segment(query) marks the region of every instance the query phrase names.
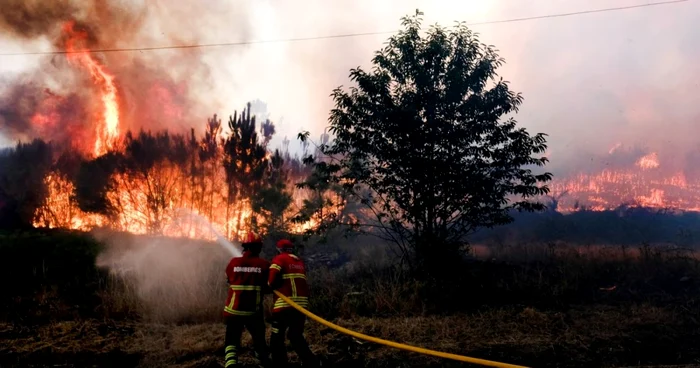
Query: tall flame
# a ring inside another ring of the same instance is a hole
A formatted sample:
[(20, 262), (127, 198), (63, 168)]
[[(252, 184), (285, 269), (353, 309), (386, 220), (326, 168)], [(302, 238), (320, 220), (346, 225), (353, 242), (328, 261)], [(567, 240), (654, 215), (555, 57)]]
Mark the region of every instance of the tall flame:
[(94, 84), (100, 88), (101, 92), (101, 100), (103, 108), (102, 115), (96, 128), (96, 139), (94, 144), (93, 153), (97, 156), (103, 155), (112, 148), (119, 137), (119, 110), (117, 90), (113, 75), (109, 74), (104, 66), (88, 51), (84, 51), (88, 37), (88, 32), (75, 29), (75, 22), (72, 21), (65, 23), (63, 30), (66, 36), (65, 48), (68, 53), (67, 58), (70, 62), (83, 68), (89, 71)]

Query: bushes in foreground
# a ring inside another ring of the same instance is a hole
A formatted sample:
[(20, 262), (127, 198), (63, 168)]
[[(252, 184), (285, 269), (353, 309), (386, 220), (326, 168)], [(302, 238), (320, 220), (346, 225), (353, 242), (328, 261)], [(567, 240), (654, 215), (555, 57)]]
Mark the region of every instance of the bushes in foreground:
[[(573, 305), (635, 303), (640, 302), (697, 308), (700, 295), (700, 262), (695, 254), (674, 249), (645, 246), (637, 248), (576, 248), (564, 245), (537, 246), (491, 248), (490, 254), (468, 260), (446, 273), (447, 281), (434, 279), (427, 275), (411, 275), (375, 252), (355, 256), (350, 263), (340, 267), (310, 266), (309, 277), (312, 288), (312, 311), (327, 318), (363, 316), (399, 316), (458, 313), (494, 307), (530, 306), (542, 309), (562, 309)], [(29, 233), (0, 234), (0, 257), (3, 287), (1, 317), (12, 320), (72, 319), (77, 317), (96, 316), (111, 318), (141, 318), (180, 322), (218, 320), (226, 289), (223, 269), (230, 256), (214, 244), (200, 241), (148, 238), (128, 235), (116, 241), (124, 247), (106, 247), (88, 234), (59, 231), (37, 231)], [(111, 235), (101, 240), (116, 238)]]
[(542, 309), (565, 309), (573, 305), (590, 304), (651, 303), (661, 305), (682, 303), (700, 307), (700, 260), (697, 253), (673, 248), (642, 246), (637, 248), (603, 247), (577, 248), (565, 245), (530, 246), (521, 247), (506, 247), (492, 253), (487, 259), (472, 259), (447, 273), (447, 280), (432, 279), (428, 277), (418, 279), (395, 268), (380, 265), (351, 267), (331, 270), (325, 269), (312, 270), (311, 280), (314, 291), (313, 307), (326, 315), (348, 317), (355, 315), (373, 316), (384, 315), (450, 314), (495, 307), (530, 306)]
[(0, 317), (23, 319), (30, 315), (41, 316), (49, 319), (67, 310), (83, 314), (89, 314), (92, 306), (100, 303), (96, 293), (100, 287), (101, 273), (95, 266), (95, 258), (103, 248), (99, 243), (89, 236), (81, 233), (61, 230), (34, 230), (18, 232), (0, 232)]

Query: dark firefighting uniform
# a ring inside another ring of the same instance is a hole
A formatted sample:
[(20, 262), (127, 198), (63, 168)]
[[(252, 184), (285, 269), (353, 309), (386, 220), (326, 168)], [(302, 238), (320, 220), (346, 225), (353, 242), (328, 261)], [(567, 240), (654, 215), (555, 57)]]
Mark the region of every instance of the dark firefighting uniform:
[[(270, 345), (272, 360), (276, 366), (283, 366), (287, 364), (287, 354), (285, 346), (285, 333), (288, 329), (288, 337), (294, 349), (304, 365), (308, 364), (313, 365), (318, 364), (303, 334), (306, 316), (296, 310), (275, 294), (273, 295), (272, 326), (271, 330)], [(304, 308), (308, 308), (309, 292), (306, 277), (306, 271), (304, 263), (298, 256), (290, 253), (283, 252), (273, 259), (270, 267), (269, 280), (270, 287), (276, 290)]]
[(226, 274), (229, 285), (228, 295), (223, 313), (226, 320), (225, 351), (225, 367), (238, 365), (238, 355), (240, 348), (241, 335), (244, 327), (248, 330), (252, 337), (256, 355), (266, 366), (269, 362), (265, 336), (265, 326), (262, 305), (262, 296), (268, 291), (267, 282), (270, 263), (248, 251), (244, 251), (242, 256), (231, 259), (226, 269)]

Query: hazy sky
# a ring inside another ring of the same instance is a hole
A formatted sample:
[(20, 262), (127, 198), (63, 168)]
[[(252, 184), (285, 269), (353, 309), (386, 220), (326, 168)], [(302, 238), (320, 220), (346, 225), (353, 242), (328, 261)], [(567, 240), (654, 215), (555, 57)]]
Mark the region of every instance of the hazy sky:
[[(517, 121), (532, 131), (549, 133), (552, 164), (561, 165), (594, 153), (605, 152), (616, 143), (648, 145), (652, 149), (671, 153), (697, 146), (700, 122), (700, 34), (700, 1), (575, 16), (473, 26), (485, 43), (495, 45), (507, 63), (499, 72), (525, 100)], [(136, 46), (156, 46), (172, 43), (172, 32), (179, 32), (178, 38), (205, 43), (282, 39), (397, 30), (402, 16), (413, 13), (417, 7), (424, 12), (425, 26), (436, 23), (450, 27), (456, 20), (474, 23), (649, 3), (644, 0), (503, 0), (419, 1), (403, 0), (381, 1), (357, 0), (309, 1), (225, 0), (198, 1), (189, 0), (160, 11), (149, 12), (151, 26), (144, 28), (146, 36), (129, 41)], [(150, 51), (186, 57), (196, 57), (208, 67), (209, 79), (198, 87), (197, 95), (220, 115), (227, 116), (250, 100), (260, 99), (266, 102), (272, 119), (278, 123), (277, 144), (286, 134), (292, 141), (300, 129), (310, 129), (316, 139), (326, 124), (332, 102), (329, 95), (334, 87), (349, 84), (348, 72), (351, 67), (367, 66), (374, 53), (390, 35), (383, 35), (173, 51)], [(6, 78), (39, 65), (37, 56), (0, 56), (0, 76)], [(18, 41), (0, 35), (0, 52), (50, 50), (48, 41)], [(161, 38), (158, 25), (169, 11), (198, 19), (168, 28), (169, 37)]]

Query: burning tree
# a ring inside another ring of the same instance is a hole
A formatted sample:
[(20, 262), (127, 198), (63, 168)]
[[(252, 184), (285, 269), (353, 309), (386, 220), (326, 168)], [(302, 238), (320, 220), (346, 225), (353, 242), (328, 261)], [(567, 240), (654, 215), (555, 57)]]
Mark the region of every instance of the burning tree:
[[(192, 130), (189, 135), (159, 131), (126, 132), (123, 139), (109, 152), (94, 158), (79, 155), (68, 149), (59, 155), (55, 147), (40, 140), (18, 146), (0, 155), (0, 203), (4, 219), (14, 219), (14, 227), (18, 221), (41, 227), (57, 227), (87, 230), (96, 227), (104, 227), (136, 233), (161, 234), (174, 236), (207, 237), (212, 236), (207, 226), (202, 227), (201, 219), (205, 219), (229, 237), (238, 237), (252, 227), (261, 227), (263, 231), (287, 231), (295, 210), (289, 207), (296, 195), (301, 199), (307, 194), (293, 191), (293, 181), (308, 171), (297, 159), (289, 157), (286, 161), (278, 150), (271, 154), (259, 141), (254, 117), (246, 109), (240, 116), (237, 112), (230, 118), (227, 138), (222, 138), (221, 120), (215, 115), (207, 121), (203, 137), (198, 137)], [(268, 120), (264, 126), (274, 126)]]
[[(545, 134), (530, 135), (524, 128), (518, 128), (515, 119), (503, 117), (517, 110), (523, 98), (509, 89), (507, 83), (497, 78), (496, 69), (504, 62), (492, 47), (480, 44), (476, 36), (463, 24), (448, 32), (440, 27), (431, 28), (426, 37), (420, 37), (421, 13), (417, 11), (416, 16), (403, 18), (404, 30), (390, 38), (388, 46), (375, 55), (372, 73), (359, 68), (351, 70), (350, 77), (358, 85), (346, 92), (339, 88), (334, 91), (335, 106), (330, 115), (330, 132), (336, 136), (332, 143), (319, 145), (321, 153), (332, 159), (316, 162), (315, 172), (304, 185), (308, 187), (342, 191), (362, 203), (373, 216), (373, 223), (358, 224), (398, 246), (404, 257), (414, 266), (435, 271), (445, 267), (445, 259), (456, 259), (466, 236), (479, 227), (489, 227), (510, 222), (509, 210), (542, 210), (544, 205), (527, 200), (548, 193), (545, 183), (551, 179), (551, 173), (534, 174), (533, 168), (544, 166), (548, 159), (534, 156), (546, 150)], [(307, 205), (322, 206), (326, 204), (308, 202)], [(309, 135), (299, 135), (304, 142)]]
[(236, 114), (230, 118), (228, 123), (231, 133), (224, 143), (224, 165), (227, 182), (227, 197), (226, 216), (228, 225), (229, 214), (231, 206), (235, 204), (238, 206), (236, 225), (241, 228), (241, 207), (249, 203), (256, 191), (260, 189), (262, 180), (268, 165), (266, 156), (267, 151), (264, 145), (258, 142), (258, 136), (256, 130), (256, 118), (250, 114), (250, 104), (248, 104), (247, 109), (241, 112), (240, 117)]
[[(154, 58), (91, 51), (116, 48), (139, 34), (145, 18), (137, 16), (143, 9), (114, 2), (79, 2), (68, 7), (51, 2), (36, 4), (14, 1), (0, 17), (0, 27), (14, 37), (52, 41), (55, 48), (65, 54), (44, 59), (46, 72), (31, 71), (4, 87), (0, 107), (0, 131), (7, 138), (21, 140), (40, 138), (29, 145), (20, 144), (15, 149), (0, 153), (0, 224), (14, 226), (58, 227), (85, 230), (102, 227), (131, 232), (196, 237), (211, 237), (213, 229), (235, 238), (254, 225), (285, 228), (292, 211), (289, 203), (301, 201), (306, 193), (292, 186), (310, 171), (296, 158), (284, 153), (273, 155), (268, 147), (276, 131), (263, 101), (256, 100), (224, 127), (216, 114), (208, 120), (202, 137), (192, 131), (168, 130), (164, 127), (187, 126), (203, 110), (212, 107), (196, 93), (190, 93), (194, 73), (207, 71), (207, 66), (194, 58), (171, 63), (169, 57), (153, 63)], [(256, 128), (251, 109), (262, 123)]]

